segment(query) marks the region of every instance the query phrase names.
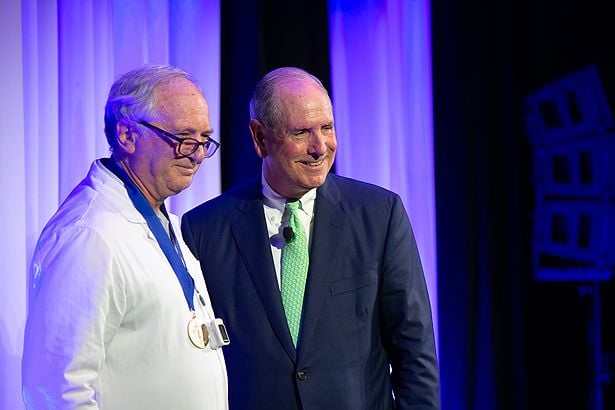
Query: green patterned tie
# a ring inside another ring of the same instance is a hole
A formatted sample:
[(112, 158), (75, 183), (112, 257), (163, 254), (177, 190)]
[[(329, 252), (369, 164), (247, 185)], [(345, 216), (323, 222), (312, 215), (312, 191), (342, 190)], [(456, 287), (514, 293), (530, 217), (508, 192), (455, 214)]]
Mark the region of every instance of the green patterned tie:
[(290, 332), (295, 346), (297, 346), (297, 341), (299, 332), (305, 287), (309, 263), (309, 257), (306, 233), (302, 226), (297, 213), (300, 201), (286, 202), (286, 209), (289, 214), (289, 226), (292, 230), (293, 234), (291, 239), (287, 241), (282, 251), (281, 276), (281, 292), (282, 300)]

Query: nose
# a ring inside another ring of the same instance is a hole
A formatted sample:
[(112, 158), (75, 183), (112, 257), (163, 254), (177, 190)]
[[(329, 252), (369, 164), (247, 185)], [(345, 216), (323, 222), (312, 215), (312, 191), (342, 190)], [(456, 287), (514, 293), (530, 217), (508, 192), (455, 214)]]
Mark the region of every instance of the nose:
[(326, 136), (319, 130), (312, 132), (309, 138), (308, 153), (310, 155), (315, 159), (317, 159), (325, 154), (327, 149), (326, 140)]
[(204, 160), (206, 156), (206, 153), (204, 145), (199, 145), (196, 151), (190, 155), (190, 159), (197, 163), (197, 164), (201, 164)]

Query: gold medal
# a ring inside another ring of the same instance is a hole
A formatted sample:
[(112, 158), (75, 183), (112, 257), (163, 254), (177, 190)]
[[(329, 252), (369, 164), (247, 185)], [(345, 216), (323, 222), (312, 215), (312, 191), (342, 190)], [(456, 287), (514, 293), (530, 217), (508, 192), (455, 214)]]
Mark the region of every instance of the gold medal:
[(198, 348), (203, 349), (206, 347), (209, 342), (209, 338), (208, 331), (206, 325), (199, 320), (193, 311), (192, 319), (188, 323), (187, 329), (189, 338), (193, 345)]

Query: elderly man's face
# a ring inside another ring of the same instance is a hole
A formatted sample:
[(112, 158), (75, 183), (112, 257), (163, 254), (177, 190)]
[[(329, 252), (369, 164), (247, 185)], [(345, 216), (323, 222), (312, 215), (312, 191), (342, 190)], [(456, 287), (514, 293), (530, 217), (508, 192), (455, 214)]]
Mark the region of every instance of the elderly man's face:
[[(156, 135), (154, 131), (144, 128), (143, 133), (136, 143), (135, 151), (131, 161), (131, 168), (134, 173), (133, 178), (148, 200), (155, 203), (163, 201), (168, 197), (178, 193), (190, 185), (195, 174), (204, 158), (202, 146), (190, 157), (180, 157), (177, 152), (177, 144)], [(212, 132), (207, 102), (196, 86), (186, 79), (178, 78), (157, 89), (154, 110), (157, 116), (150, 123), (182, 138), (190, 137), (203, 142)]]
[(325, 181), (334, 161), (337, 146), (332, 109), (330, 100), (320, 87), (309, 79), (283, 84), (278, 92), (282, 107), (282, 123), (275, 130), (263, 129), (262, 145), (257, 147), (257, 151), (263, 160), (265, 178), (275, 191), (288, 198), (299, 197), (309, 190), (321, 186)]

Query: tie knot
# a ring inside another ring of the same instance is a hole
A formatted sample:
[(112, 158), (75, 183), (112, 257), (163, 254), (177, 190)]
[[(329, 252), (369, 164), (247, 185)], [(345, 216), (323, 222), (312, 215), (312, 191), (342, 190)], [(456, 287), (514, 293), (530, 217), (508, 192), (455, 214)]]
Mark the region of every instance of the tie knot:
[(290, 201), (287, 201), (286, 203), (286, 207), (290, 212), (291, 214), (295, 214), (297, 210), (298, 210), (300, 205), (300, 201), (298, 200), (294, 200)]

